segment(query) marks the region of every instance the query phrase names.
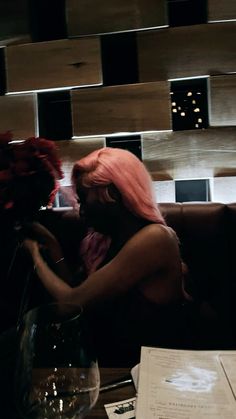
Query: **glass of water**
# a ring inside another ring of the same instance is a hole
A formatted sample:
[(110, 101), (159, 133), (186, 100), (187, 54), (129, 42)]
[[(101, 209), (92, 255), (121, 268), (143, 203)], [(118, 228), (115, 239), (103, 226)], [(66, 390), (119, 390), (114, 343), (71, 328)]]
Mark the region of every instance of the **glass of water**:
[(74, 305), (65, 303), (50, 303), (31, 310), (24, 317), (19, 329), (19, 347), (15, 381), (16, 402), (19, 412), (23, 418), (36, 419), (80, 419), (85, 417), (96, 403), (99, 393), (100, 381), (99, 370), (89, 329), (86, 324), (82, 309)]

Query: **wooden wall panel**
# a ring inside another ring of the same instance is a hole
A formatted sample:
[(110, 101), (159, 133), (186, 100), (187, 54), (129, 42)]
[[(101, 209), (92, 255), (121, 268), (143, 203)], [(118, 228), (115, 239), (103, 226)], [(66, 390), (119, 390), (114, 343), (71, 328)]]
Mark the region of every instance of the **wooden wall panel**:
[(171, 129), (170, 105), (169, 82), (157, 82), (153, 83), (128, 85), (89, 89), (76, 90), (72, 91), (73, 132), (75, 136), (97, 135), (101, 135), (125, 132), (136, 132)]
[(225, 23), (196, 25), (162, 29), (154, 31), (140, 32), (137, 34), (138, 40), (138, 50), (140, 74), (140, 81), (142, 82), (208, 75), (215, 75), (230, 72), (234, 72), (236, 68), (236, 50), (235, 46), (236, 32), (236, 22), (234, 23)]
[(24, 138), (37, 135), (37, 128), (36, 119), (36, 94), (26, 94), (24, 95), (18, 95), (0, 96), (0, 132), (12, 131), (14, 138)]
[(144, 0), (90, 0), (66, 0), (66, 8), (68, 27), (68, 32), (69, 36), (73, 36), (121, 31), (132, 30), (168, 25), (167, 16), (167, 4), (166, 0), (149, 0), (148, 2)]
[(209, 116), (209, 120), (210, 126), (236, 126), (236, 74), (234, 75), (228, 75), (224, 76), (210, 77), (210, 89)]
[(236, 1), (234, 0), (223, 0), (225, 1), (219, 0), (208, 0), (208, 20), (209, 22), (216, 21), (227, 20), (236, 19)]
[(71, 185), (71, 171), (74, 163), (78, 160), (95, 150), (96, 150), (105, 146), (105, 138), (103, 137), (97, 138), (86, 139), (80, 138), (78, 141), (77, 139), (66, 141), (61, 141), (57, 143), (58, 149), (58, 154), (62, 162), (62, 167), (65, 176), (61, 182), (62, 186)]
[(204, 178), (216, 176), (226, 176), (224, 175), (236, 176), (236, 127), (234, 128), (224, 128), (199, 130), (183, 131), (168, 133), (142, 134), (143, 150), (143, 161), (155, 180), (181, 179)]
[(7, 0), (1, 1), (0, 8), (0, 45), (8, 44), (8, 42), (18, 42), (23, 39), (30, 41), (29, 28), (28, 2), (28, 0)]
[(100, 46), (99, 39), (94, 36), (89, 38), (85, 38), (70, 40), (62, 40), (47, 42), (29, 44), (17, 46), (6, 47), (7, 78), (7, 92), (27, 91), (52, 88), (58, 88), (87, 85), (101, 84), (102, 80), (101, 67)]

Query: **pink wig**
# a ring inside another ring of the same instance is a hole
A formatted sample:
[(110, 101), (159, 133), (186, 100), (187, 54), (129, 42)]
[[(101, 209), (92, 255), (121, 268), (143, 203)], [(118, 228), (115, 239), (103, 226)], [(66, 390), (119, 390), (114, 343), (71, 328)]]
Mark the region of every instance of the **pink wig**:
[[(72, 181), (75, 188), (78, 180), (83, 187), (89, 188), (114, 184), (121, 194), (123, 202), (127, 209), (138, 217), (165, 225), (164, 219), (159, 210), (154, 197), (151, 178), (143, 163), (133, 154), (126, 150), (106, 147), (95, 151), (75, 163), (72, 172)], [(106, 200), (109, 200), (109, 196), (106, 195)]]

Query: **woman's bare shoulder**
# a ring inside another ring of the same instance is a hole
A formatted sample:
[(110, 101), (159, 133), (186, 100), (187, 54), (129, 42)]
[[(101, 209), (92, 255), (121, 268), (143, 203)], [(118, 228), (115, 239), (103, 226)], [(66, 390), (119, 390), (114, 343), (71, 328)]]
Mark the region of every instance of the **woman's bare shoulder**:
[(129, 241), (125, 244), (122, 250), (126, 253), (130, 254), (130, 256), (145, 253), (146, 257), (151, 259), (153, 254), (157, 253), (154, 251), (158, 249), (158, 254), (163, 257), (165, 254), (165, 259), (169, 255), (179, 251), (179, 246), (178, 239), (174, 231), (170, 228), (166, 226), (160, 224), (156, 224), (152, 223), (144, 227), (131, 237)]
[(139, 240), (144, 240), (156, 242), (165, 241), (172, 241), (178, 243), (178, 238), (174, 230), (171, 228), (165, 225), (152, 223), (146, 226), (140, 230), (137, 234), (137, 238), (141, 239)]

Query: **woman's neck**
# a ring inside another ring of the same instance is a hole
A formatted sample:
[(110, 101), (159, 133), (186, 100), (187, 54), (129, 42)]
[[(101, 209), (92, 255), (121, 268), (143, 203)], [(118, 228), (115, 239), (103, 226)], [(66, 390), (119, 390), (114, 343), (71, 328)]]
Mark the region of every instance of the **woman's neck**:
[(103, 265), (115, 257), (128, 240), (141, 229), (145, 226), (151, 222), (137, 217), (127, 211), (127, 214), (123, 214), (123, 218), (117, 219), (109, 233), (110, 239), (111, 237), (111, 242), (105, 258), (102, 265)]
[(115, 224), (110, 234), (112, 242), (112, 245), (115, 245), (120, 248), (135, 234), (146, 225), (150, 224), (150, 221), (139, 218), (127, 211), (125, 215), (124, 213)]

